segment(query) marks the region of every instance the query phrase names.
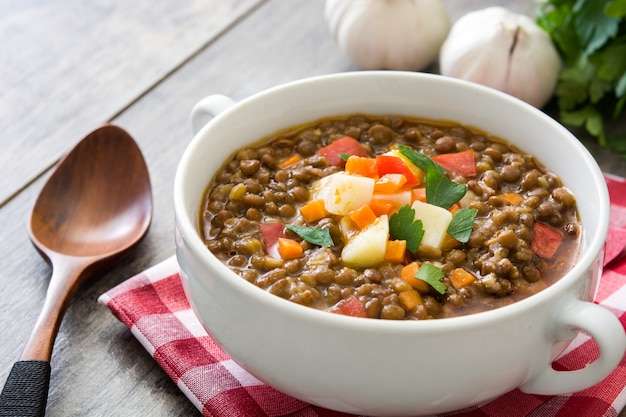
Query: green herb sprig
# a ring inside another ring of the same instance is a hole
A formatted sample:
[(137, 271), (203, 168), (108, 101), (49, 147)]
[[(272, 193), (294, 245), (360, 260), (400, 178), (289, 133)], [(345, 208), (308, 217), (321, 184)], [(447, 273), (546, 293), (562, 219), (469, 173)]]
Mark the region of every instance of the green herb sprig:
[(555, 93), (560, 120), (567, 125), (585, 128), (604, 147), (626, 156), (626, 132), (624, 131), (607, 136), (607, 126), (621, 115), (626, 101), (626, 0), (545, 0), (539, 8), (537, 22), (551, 37), (564, 61), (564, 67), (560, 72)]
[(305, 226), (301, 226), (286, 224), (285, 228), (293, 232), (301, 238), (306, 241), (315, 245), (320, 246), (331, 247), (335, 245), (328, 229), (311, 227)]
[(408, 205), (403, 205), (399, 210), (391, 215), (389, 219), (389, 234), (393, 239), (404, 240), (406, 241), (406, 247), (409, 252), (416, 254), (418, 248), (424, 235), (423, 224), (421, 220), (414, 220), (415, 214), (415, 210)]

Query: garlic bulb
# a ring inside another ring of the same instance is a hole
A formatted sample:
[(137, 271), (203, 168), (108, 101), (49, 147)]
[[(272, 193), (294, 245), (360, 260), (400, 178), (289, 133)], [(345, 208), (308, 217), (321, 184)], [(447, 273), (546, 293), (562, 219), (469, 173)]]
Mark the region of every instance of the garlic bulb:
[(365, 69), (423, 70), (436, 59), (440, 48), (450, 29), (450, 20), (446, 9), (441, 0), (326, 0), (325, 17), (330, 30), (340, 48), (358, 67)]
[(525, 101), (537, 107), (542, 107), (553, 95), (561, 65), (560, 57), (548, 34), (527, 16), (515, 13), (501, 7), (490, 7), (485, 9), (471, 12), (460, 18), (453, 26), (440, 52), (440, 68), (441, 74), (471, 81), (495, 88)]

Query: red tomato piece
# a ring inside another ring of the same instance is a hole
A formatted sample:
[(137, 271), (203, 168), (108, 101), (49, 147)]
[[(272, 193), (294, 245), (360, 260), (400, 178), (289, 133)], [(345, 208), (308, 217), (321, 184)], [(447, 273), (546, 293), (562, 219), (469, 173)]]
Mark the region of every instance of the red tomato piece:
[(379, 175), (381, 177), (386, 174), (402, 174), (407, 180), (405, 184), (406, 186), (411, 187), (419, 184), (420, 182), (406, 163), (399, 157), (391, 155), (376, 155), (376, 164)]
[(345, 135), (344, 137), (321, 148), (316, 153), (327, 158), (328, 163), (334, 166), (342, 167), (345, 162), (341, 157), (340, 154), (344, 154), (365, 157), (369, 156), (360, 143), (355, 139)]
[(467, 178), (475, 177), (477, 174), (474, 151), (470, 149), (463, 152), (442, 154), (433, 157), (431, 158), (447, 171), (452, 172)]
[(334, 313), (356, 317), (366, 318), (367, 314), (365, 309), (363, 305), (356, 295), (352, 295), (347, 298), (340, 301), (328, 310)]
[(270, 256), (277, 257), (278, 254), (277, 249), (278, 240), (280, 237), (284, 237), (284, 226), (282, 223), (268, 222), (266, 223), (261, 223), (260, 226), (262, 237), (266, 250), (266, 251)]
[(538, 222), (534, 224), (531, 246), (531, 250), (540, 257), (547, 259), (552, 257), (558, 249), (564, 236), (558, 231), (543, 223)]

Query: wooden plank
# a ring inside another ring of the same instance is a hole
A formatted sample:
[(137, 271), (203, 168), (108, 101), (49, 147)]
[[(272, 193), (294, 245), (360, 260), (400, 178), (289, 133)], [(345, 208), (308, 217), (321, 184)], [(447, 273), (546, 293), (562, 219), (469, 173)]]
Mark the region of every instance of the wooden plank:
[(43, 0), (28, 0), (17, 2), (9, 2), (0, 8), (0, 128), (0, 206), (12, 195), (56, 160), (75, 142), (97, 125), (113, 117), (154, 85), (257, 6), (265, 0), (191, 0), (180, 2), (140, 0), (134, 1), (119, 0), (86, 2), (78, 0), (49, 1)]

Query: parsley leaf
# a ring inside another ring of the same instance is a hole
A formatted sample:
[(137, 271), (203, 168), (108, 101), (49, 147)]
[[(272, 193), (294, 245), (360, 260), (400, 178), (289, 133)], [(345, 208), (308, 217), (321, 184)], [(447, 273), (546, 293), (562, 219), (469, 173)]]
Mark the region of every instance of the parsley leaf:
[(425, 186), (426, 190), (426, 198), (428, 203), (447, 209), (460, 200), (465, 194), (467, 190), (466, 186), (450, 180), (445, 176), (446, 172), (440, 165), (424, 154), (404, 145), (398, 145), (397, 149), (415, 165), (426, 172)]
[(447, 286), (440, 281), (445, 275), (441, 269), (431, 264), (425, 263), (420, 266), (418, 271), (416, 272), (415, 277), (424, 281), (434, 288), (438, 293), (443, 294), (447, 291)]
[(477, 209), (462, 208), (456, 212), (447, 229), (448, 234), (458, 241), (464, 243), (468, 241), (472, 231), (475, 217), (476, 217)]
[(347, 161), (351, 155), (347, 153), (339, 153), (338, 155), (343, 161)]
[(434, 166), (440, 174), (445, 174), (446, 171), (438, 164), (430, 158), (422, 153), (415, 150), (407, 146), (403, 145), (398, 145), (397, 148), (409, 161), (421, 169), (426, 172), (430, 166)]
[(555, 93), (560, 122), (570, 126), (581, 126), (604, 147), (626, 156), (626, 133), (621, 125), (617, 123), (626, 103), (626, 2), (622, 0), (547, 0), (541, 3), (537, 15), (537, 22), (550, 36), (557, 48), (565, 64), (560, 72)]
[(421, 220), (415, 220), (415, 211), (407, 204), (402, 206), (399, 210), (391, 215), (389, 219), (389, 231), (391, 238), (399, 240), (405, 240), (407, 243), (406, 247), (411, 253), (416, 254), (418, 248), (424, 234), (423, 225)]
[(426, 199), (428, 203), (447, 209), (457, 202), (466, 194), (467, 190), (466, 186), (462, 184), (459, 184), (447, 178), (436, 169), (434, 165), (428, 167), (426, 174)]
[(320, 246), (333, 247), (334, 243), (328, 229), (319, 228), (304, 226), (291, 225), (287, 224), (285, 228), (293, 232), (301, 238), (306, 241), (313, 244)]

